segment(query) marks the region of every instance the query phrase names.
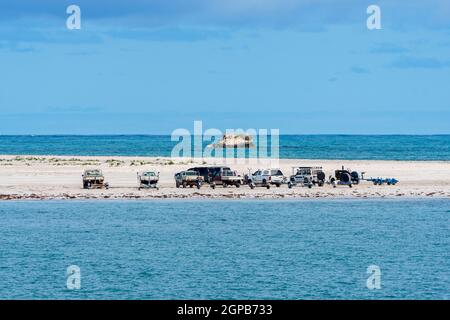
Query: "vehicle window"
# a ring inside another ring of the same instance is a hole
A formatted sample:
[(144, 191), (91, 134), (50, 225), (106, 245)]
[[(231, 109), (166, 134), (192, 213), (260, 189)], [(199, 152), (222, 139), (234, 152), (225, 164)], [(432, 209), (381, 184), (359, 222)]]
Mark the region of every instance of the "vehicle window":
[(90, 171), (86, 172), (86, 176), (100, 176), (103, 174), (100, 171), (96, 170), (92, 171)]
[(218, 176), (220, 173), (220, 168), (211, 168), (210, 171), (211, 175), (214, 177), (214, 176)]

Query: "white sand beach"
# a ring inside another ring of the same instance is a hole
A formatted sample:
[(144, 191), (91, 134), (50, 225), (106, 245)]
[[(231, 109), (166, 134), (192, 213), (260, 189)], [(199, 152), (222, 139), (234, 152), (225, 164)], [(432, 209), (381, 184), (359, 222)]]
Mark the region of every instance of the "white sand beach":
[[(370, 182), (364, 181), (352, 188), (341, 186), (334, 188), (330, 185), (310, 189), (298, 186), (290, 189), (284, 184), (279, 188), (273, 187), (269, 189), (258, 187), (252, 190), (247, 186), (223, 188), (219, 185), (215, 190), (206, 184), (200, 189), (192, 188), (175, 188), (174, 173), (199, 165), (222, 165), (220, 159), (200, 159), (196, 160), (147, 157), (130, 157), (26, 156), (4, 155), (0, 157), (0, 200), (35, 199), (147, 199), (170, 198), (215, 199), (276, 199), (315, 198), (396, 198), (400, 197), (417, 198), (429, 197), (450, 198), (450, 161), (416, 161), (320, 160), (281, 159), (278, 165), (286, 176), (291, 175), (291, 166), (322, 166), (326, 173), (327, 177), (342, 166), (360, 172), (366, 172), (365, 177), (394, 177), (400, 181), (396, 186), (375, 186)], [(82, 185), (82, 174), (84, 169), (101, 168), (110, 187), (108, 190), (83, 190)], [(160, 172), (160, 189), (138, 190), (136, 172), (150, 169)], [(248, 164), (229, 164), (231, 168), (243, 176), (250, 167), (254, 170), (259, 168)]]

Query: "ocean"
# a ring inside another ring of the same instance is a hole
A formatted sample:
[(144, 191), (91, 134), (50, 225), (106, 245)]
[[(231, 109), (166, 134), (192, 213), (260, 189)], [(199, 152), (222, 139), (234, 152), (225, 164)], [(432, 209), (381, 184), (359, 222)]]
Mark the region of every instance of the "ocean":
[[(280, 135), (279, 158), (293, 159), (297, 158), (304, 159), (381, 160), (450, 160), (450, 135)], [(8, 136), (2, 135), (0, 139), (0, 154), (29, 155), (67, 155), (90, 156), (140, 156), (169, 157), (173, 148), (177, 142), (172, 142), (170, 135), (119, 135), (65, 136), (61, 135), (53, 136)]]
[[(407, 299), (450, 299), (450, 200), (386, 200), (210, 201), (38, 201), (0, 202), (0, 299)], [(71, 265), (78, 265), (80, 272), (80, 290), (67, 289), (66, 268)], [(378, 265), (380, 272), (380, 289), (369, 290), (366, 284), (368, 278), (367, 269), (369, 265)]]

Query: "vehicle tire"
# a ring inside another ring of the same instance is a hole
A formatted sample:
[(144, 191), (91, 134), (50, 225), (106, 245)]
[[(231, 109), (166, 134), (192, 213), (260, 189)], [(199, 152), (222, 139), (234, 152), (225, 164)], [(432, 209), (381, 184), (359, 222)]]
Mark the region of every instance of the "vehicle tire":
[(308, 184), (308, 188), (311, 189), (312, 188), (312, 184)]
[(347, 173), (345, 173), (341, 175), (341, 181), (345, 183), (351, 183), (352, 180), (350, 175)]
[(293, 185), (292, 184), (291, 182), (288, 182), (288, 188), (291, 189)]
[(253, 189), (255, 188), (255, 185), (251, 182), (250, 181), (249, 186), (252, 190)]
[(322, 171), (321, 171), (317, 173), (317, 179), (320, 181), (324, 181), (325, 179), (325, 173)]
[(212, 189), (215, 189), (216, 186), (215, 183), (211, 183), (211, 185), (210, 185)]
[(185, 182), (182, 183), (183, 188), (186, 188), (187, 187), (187, 183)]
[(266, 185), (267, 183), (266, 179), (263, 179), (262, 182), (263, 185)]
[(267, 184), (266, 187), (268, 189), (270, 189), (270, 184)]
[(227, 188), (227, 184), (223, 182), (223, 188)]
[(319, 187), (323, 187), (324, 185), (324, 181), (319, 181), (318, 185)]
[(142, 190), (141, 189), (141, 187), (138, 187), (138, 191)]
[(90, 189), (91, 188), (91, 184), (92, 183), (88, 182), (86, 184), (86, 189)]
[(277, 189), (278, 188), (282, 185), (278, 183), (276, 185)]
[(176, 188), (180, 188), (180, 185), (177, 181), (176, 184)]
[(352, 184), (349, 184), (349, 188), (352, 188)]
[(235, 184), (236, 188), (240, 188), (241, 183), (239, 182), (238, 182)]

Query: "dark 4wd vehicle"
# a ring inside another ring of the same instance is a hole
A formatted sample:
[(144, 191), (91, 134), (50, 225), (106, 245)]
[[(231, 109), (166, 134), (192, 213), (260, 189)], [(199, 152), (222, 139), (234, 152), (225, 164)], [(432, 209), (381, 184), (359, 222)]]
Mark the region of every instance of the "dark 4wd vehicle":
[(209, 167), (206, 166), (202, 167), (198, 167), (190, 168), (189, 171), (195, 171), (199, 173), (199, 175), (203, 177), (203, 181), (206, 183), (212, 184), (213, 183), (218, 184), (222, 184), (221, 181), (222, 172), (225, 171), (230, 171), (232, 170), (228, 167), (224, 166), (219, 166)]

